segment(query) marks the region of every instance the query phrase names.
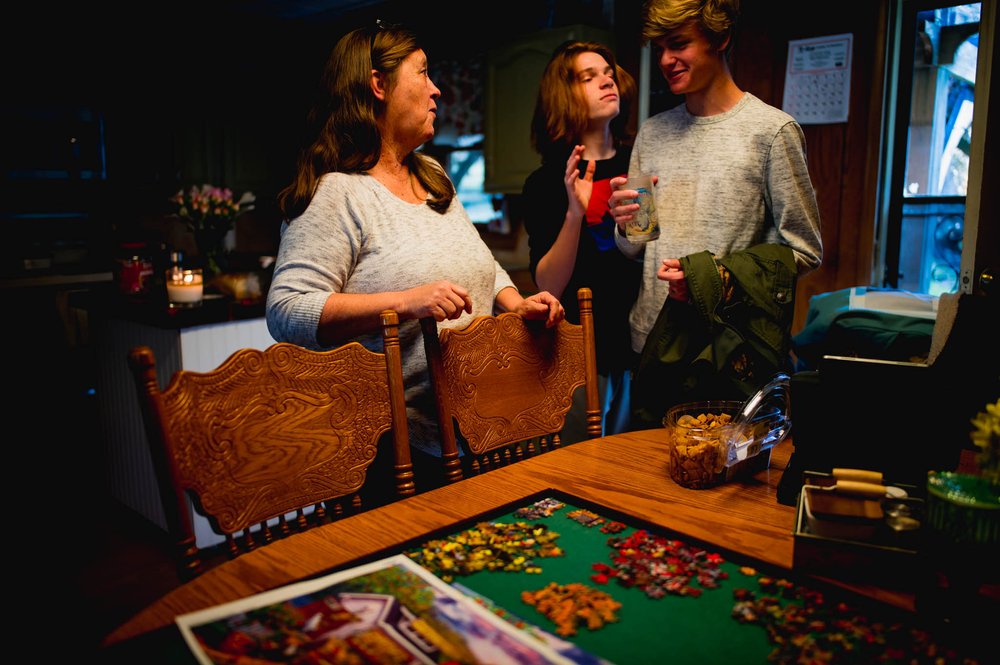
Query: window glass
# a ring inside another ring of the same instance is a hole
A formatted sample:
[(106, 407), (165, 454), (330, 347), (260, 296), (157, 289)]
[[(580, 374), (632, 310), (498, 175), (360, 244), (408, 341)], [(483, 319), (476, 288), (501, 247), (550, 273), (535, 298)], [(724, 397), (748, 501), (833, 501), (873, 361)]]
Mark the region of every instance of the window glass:
[(918, 12), (917, 17), (917, 32), (908, 141), (904, 196), (965, 195), (966, 189), (978, 43), (980, 3)]
[(898, 288), (934, 295), (957, 291), (958, 286), (974, 103), (981, 2), (916, 11), (916, 31), (903, 189), (899, 194), (903, 197), (898, 266)]
[(484, 191), (485, 164), (483, 152), (481, 147), (483, 136), (480, 134), (459, 136), (456, 142), (458, 148), (450, 152), (448, 158), (448, 173), (456, 187), (458, 197), (473, 222), (485, 224), (497, 218), (500, 214), (494, 204), (494, 195)]

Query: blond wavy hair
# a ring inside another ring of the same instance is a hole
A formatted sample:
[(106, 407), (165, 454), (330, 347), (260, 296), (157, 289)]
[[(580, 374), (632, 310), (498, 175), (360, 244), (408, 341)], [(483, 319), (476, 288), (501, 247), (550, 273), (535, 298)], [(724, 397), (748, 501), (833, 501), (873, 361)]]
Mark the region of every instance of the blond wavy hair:
[(643, 6), (642, 37), (645, 42), (653, 41), (691, 22), (696, 24), (714, 47), (719, 48), (729, 40), (726, 48), (727, 54), (732, 46), (732, 38), (739, 15), (740, 0), (647, 0)]

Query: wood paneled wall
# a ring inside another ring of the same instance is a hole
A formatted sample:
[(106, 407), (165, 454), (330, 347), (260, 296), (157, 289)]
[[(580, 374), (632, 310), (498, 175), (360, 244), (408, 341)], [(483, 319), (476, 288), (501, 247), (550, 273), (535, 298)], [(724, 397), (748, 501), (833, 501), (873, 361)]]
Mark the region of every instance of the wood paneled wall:
[(845, 0), (820, 12), (805, 12), (801, 3), (784, 0), (744, 0), (743, 14), (733, 54), (733, 74), (738, 85), (778, 108), (782, 105), (789, 40), (847, 33), (853, 34), (850, 109), (847, 123), (804, 126), (810, 172), (819, 203), (824, 247), (824, 258), (821, 267), (800, 279), (793, 331), (799, 331), (804, 323), (809, 299), (812, 295), (852, 286), (873, 284), (881, 280), (873, 274), (884, 70), (885, 66), (887, 6), (885, 1)]

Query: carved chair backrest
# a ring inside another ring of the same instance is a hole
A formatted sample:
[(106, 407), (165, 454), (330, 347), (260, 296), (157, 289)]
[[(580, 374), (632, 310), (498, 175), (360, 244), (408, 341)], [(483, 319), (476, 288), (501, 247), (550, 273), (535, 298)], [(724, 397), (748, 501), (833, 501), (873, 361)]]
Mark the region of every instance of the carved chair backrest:
[(277, 343), (264, 350), (240, 349), (211, 372), (178, 371), (163, 392), (159, 391), (154, 353), (147, 347), (133, 347), (129, 355), (170, 532), (176, 536), (180, 570), (185, 580), (203, 571), (187, 497), (226, 539), (230, 556), (362, 507), (361, 490), (383, 434), (391, 429), (395, 467), (395, 492), (401, 496), (414, 493), (402, 378), (397, 314), (389, 309), (381, 314), (384, 353), (373, 352), (354, 341), (328, 351), (313, 351), (288, 343)]
[(448, 480), (460, 479), (462, 475), (455, 424), (462, 437), (467, 471), (474, 474), (558, 447), (566, 416), (572, 406), (574, 391), (585, 385), (587, 432), (592, 439), (601, 433), (591, 290), (583, 287), (578, 293), (580, 308), (580, 325), (564, 321), (549, 330), (541, 321), (527, 321), (515, 313), (479, 317), (463, 330), (438, 329), (433, 318), (421, 319), (425, 348), (437, 403), (445, 474)]

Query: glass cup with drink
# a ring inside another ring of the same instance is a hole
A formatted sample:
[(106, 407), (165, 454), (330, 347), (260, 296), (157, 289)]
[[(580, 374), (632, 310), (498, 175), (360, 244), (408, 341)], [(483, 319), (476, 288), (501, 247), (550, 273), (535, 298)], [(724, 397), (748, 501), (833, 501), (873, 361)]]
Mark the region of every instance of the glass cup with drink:
[(625, 235), (630, 242), (649, 242), (659, 237), (659, 229), (654, 201), (652, 176), (648, 175), (629, 176), (623, 189), (638, 191), (638, 197), (631, 201), (641, 206), (633, 214), (633, 219), (625, 224)]

